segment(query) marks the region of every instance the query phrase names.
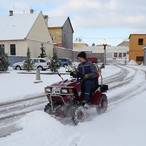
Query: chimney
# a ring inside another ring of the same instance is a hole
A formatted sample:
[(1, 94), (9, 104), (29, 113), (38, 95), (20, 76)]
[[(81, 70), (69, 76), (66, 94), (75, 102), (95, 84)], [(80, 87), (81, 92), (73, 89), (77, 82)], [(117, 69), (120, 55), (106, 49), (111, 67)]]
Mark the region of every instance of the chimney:
[(13, 10), (9, 10), (9, 16), (13, 16)]
[(34, 13), (34, 9), (30, 9), (30, 13), (33, 14)]
[(47, 26), (48, 28), (48, 15), (44, 15), (44, 18)]

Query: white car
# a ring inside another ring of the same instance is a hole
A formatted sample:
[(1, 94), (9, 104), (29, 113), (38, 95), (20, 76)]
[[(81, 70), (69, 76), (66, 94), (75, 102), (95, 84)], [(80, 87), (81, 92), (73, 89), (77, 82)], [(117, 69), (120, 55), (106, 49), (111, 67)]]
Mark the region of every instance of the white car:
[[(47, 58), (31, 58), (31, 59), (34, 63), (33, 68), (34, 70), (37, 69), (37, 68), (41, 70), (45, 70), (49, 68), (49, 59)], [(20, 62), (18, 62), (13, 64), (13, 69), (16, 70), (20, 70), (25, 69), (23, 67), (24, 61)]]

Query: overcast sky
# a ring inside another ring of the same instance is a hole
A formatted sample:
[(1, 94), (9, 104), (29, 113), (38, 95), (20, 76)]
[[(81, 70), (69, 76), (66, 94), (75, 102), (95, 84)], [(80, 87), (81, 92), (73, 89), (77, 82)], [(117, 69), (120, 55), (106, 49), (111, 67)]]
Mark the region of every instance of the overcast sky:
[(105, 42), (108, 44), (115, 46), (124, 40), (128, 39), (129, 35), (133, 33), (146, 33), (146, 0), (67, 0), (20, 0), (0, 0), (0, 15), (9, 15), (9, 10), (13, 10), (15, 14), (22, 13), (28, 13), (32, 7), (37, 13), (41, 11), (46, 14), (50, 17), (59, 16), (69, 16), (74, 30), (74, 38), (80, 38), (86, 43), (90, 45), (93, 43), (97, 44), (101, 44)]

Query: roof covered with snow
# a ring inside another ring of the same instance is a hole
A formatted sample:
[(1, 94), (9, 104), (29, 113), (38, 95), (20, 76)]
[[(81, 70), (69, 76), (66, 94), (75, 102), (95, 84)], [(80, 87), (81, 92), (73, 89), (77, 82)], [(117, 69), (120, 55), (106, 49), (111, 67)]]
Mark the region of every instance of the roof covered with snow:
[(12, 16), (0, 16), (0, 40), (18, 40), (25, 39), (32, 27), (39, 14), (40, 13), (25, 13), (21, 14), (15, 14)]

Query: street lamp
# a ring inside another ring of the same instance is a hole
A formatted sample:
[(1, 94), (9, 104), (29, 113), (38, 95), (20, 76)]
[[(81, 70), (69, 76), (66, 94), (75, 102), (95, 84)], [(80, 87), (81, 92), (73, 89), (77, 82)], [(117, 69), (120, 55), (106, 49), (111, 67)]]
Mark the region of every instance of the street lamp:
[(107, 43), (103, 43), (102, 45), (104, 46), (104, 50), (103, 63), (103, 68), (105, 68), (106, 62), (106, 49)]

